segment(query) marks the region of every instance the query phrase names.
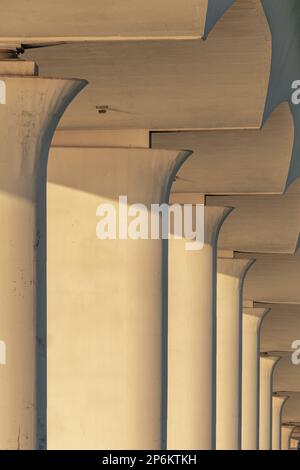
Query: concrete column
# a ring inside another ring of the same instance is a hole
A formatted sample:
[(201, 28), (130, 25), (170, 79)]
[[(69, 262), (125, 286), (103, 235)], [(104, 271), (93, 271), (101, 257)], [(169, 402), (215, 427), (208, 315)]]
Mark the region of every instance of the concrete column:
[(281, 450), (282, 446), (281, 438), (282, 416), (283, 407), (285, 403), (289, 397), (287, 396), (283, 396), (273, 395), (272, 400), (272, 450)]
[(259, 426), (259, 450), (271, 450), (272, 446), (272, 380), (274, 368), (277, 363), (280, 359), (280, 357), (270, 356), (262, 354), (260, 360), (260, 403)]
[[(150, 205), (167, 202), (169, 189), (180, 166), (188, 156), (189, 152), (132, 148), (55, 148), (51, 150), (48, 173), (48, 320), (49, 347), (48, 352), (48, 373), (49, 379), (48, 398), (49, 448), (68, 449), (160, 449), (166, 445), (167, 376), (167, 269), (166, 254), (167, 240), (147, 238), (125, 239), (133, 218), (131, 213), (126, 224), (126, 207), (119, 205), (119, 195), (127, 196), (128, 205), (140, 203), (147, 206), (139, 216), (149, 221)], [(100, 204), (108, 204), (125, 226), (119, 234), (119, 221), (115, 239), (98, 239), (96, 229), (101, 219), (99, 213)]]
[(216, 368), (216, 249), (219, 230), (223, 222), (231, 210), (230, 208), (204, 206), (204, 247), (197, 251), (186, 251), (186, 239), (176, 239), (172, 237), (169, 244), (169, 316), (168, 337), (169, 341), (168, 362), (168, 449), (215, 449), (215, 440), (216, 426), (215, 422), (216, 392), (215, 376)]
[(284, 450), (290, 450), (290, 442), (293, 432), (296, 427), (297, 426), (283, 425), (281, 428), (281, 449)]
[(0, 296), (1, 300), (0, 333), (6, 348), (6, 363), (0, 367), (0, 449), (32, 449), (45, 447), (45, 412), (46, 408), (45, 385), (45, 282), (45, 207), (46, 171), (48, 152), (53, 133), (63, 112), (69, 103), (87, 82), (76, 80), (50, 79), (36, 77), (37, 70), (34, 63), (15, 60), (0, 60), (0, 81), (2, 85), (2, 104), (0, 104), (0, 241), (1, 245), (0, 258)]
[(257, 450), (259, 446), (259, 374), (260, 352), (260, 327), (263, 319), (270, 309), (262, 308), (243, 307), (243, 341), (242, 388), (242, 450)]
[(218, 270), (217, 277), (217, 426), (216, 441), (217, 449), (224, 450), (235, 450), (241, 448), (241, 395), (242, 373), (242, 296), (243, 282), (246, 274), (254, 261), (246, 259), (232, 259), (218, 258), (217, 269)]
[(290, 440), (290, 449), (293, 450), (298, 450), (298, 448), (299, 440), (295, 438), (292, 437)]

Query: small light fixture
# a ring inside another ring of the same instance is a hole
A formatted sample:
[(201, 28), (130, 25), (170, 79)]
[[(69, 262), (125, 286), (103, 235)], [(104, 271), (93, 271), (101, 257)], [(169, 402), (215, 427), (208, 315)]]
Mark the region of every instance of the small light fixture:
[(103, 114), (107, 113), (107, 112), (109, 108), (109, 106), (107, 105), (99, 105), (101, 106), (96, 106), (96, 108), (99, 114)]

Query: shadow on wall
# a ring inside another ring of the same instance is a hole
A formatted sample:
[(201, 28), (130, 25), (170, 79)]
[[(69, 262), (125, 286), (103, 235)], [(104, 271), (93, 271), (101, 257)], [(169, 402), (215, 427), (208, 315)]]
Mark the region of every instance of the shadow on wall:
[[(300, 2), (297, 0), (287, 0), (283, 2), (280, 0), (261, 0), (268, 21), (272, 36), (272, 46), (273, 54), (269, 88), (264, 117), (264, 121), (281, 101), (286, 101), (291, 103), (292, 83), (296, 80), (300, 79)], [(300, 106), (290, 104), (295, 124), (295, 139), (293, 153), (287, 183), (287, 188), (300, 174)]]

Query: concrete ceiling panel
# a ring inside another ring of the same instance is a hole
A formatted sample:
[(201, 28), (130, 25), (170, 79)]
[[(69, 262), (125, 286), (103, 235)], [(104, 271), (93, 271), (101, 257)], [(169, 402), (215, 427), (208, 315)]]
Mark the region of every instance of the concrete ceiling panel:
[(300, 292), (299, 288), (300, 270), (300, 256), (286, 255), (258, 254), (250, 254), (244, 255), (240, 254), (241, 257), (245, 256), (256, 260), (255, 264), (249, 272), (244, 283), (244, 298), (253, 300), (258, 302), (271, 303), (300, 304)]
[(94, 128), (105, 129), (138, 128), (157, 130), (232, 128), (259, 128), (262, 121), (269, 80), (271, 61), (271, 35), (263, 9), (259, 0), (237, 0), (221, 19), (209, 36), (209, 40), (175, 41), (129, 41), (85, 42), (61, 45), (48, 48), (34, 49), (26, 52), (26, 57), (39, 63), (41, 75), (52, 76), (79, 76), (89, 81), (89, 86), (74, 102), (66, 112), (61, 123), (61, 128)]
[(173, 192), (197, 192), (210, 194), (282, 193), (285, 188), (292, 153), (294, 138), (294, 127), (292, 115), (288, 104), (283, 102), (272, 114), (261, 130), (219, 130), (213, 131), (153, 133), (151, 139), (153, 148), (185, 148), (193, 150), (193, 155), (180, 170), (172, 189)]
[(291, 187), (287, 193), (283, 195), (249, 196), (226, 196), (208, 197), (206, 202), (210, 205), (225, 206), (234, 207), (235, 209), (223, 224), (220, 232), (218, 244), (219, 249), (235, 251), (265, 253), (279, 253), (294, 254), (297, 247), (300, 230), (300, 202), (299, 179), (298, 179), (297, 190)]
[[(261, 326), (260, 335), (260, 348), (262, 352), (273, 351), (288, 351), (293, 352), (292, 344), (295, 340), (300, 339), (300, 305), (291, 305), (273, 304), (269, 313), (264, 318)], [(299, 373), (300, 375), (300, 368)]]
[(42, 2), (38, 0), (1, 0), (1, 17), (0, 36), (8, 38), (20, 39), (24, 42), (34, 42), (42, 40), (51, 41), (58, 39), (67, 41), (91, 38), (102, 40), (119, 40), (131, 38), (141, 39), (164, 38), (190, 38), (201, 37), (208, 34), (218, 20), (231, 5), (234, 0), (154, 0), (148, 1), (142, 0), (85, 0), (52, 0), (48, 2)]
[(274, 391), (281, 392), (286, 392), (292, 396), (295, 392), (300, 394), (300, 366), (292, 364), (291, 353), (285, 356), (287, 357), (282, 357), (276, 366), (274, 370), (273, 379), (273, 387)]

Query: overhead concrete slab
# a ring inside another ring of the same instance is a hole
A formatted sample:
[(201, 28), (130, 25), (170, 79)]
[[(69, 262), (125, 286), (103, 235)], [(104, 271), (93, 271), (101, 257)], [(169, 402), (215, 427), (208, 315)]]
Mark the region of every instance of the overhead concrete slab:
[[(292, 354), (288, 353), (285, 357), (282, 357), (276, 366), (274, 370), (273, 381), (273, 385), (274, 391), (281, 392), (292, 395), (293, 392), (300, 392), (300, 366), (292, 364)], [(297, 332), (295, 332), (296, 338), (297, 340)]]
[(261, 124), (268, 87), (271, 62), (271, 37), (266, 17), (259, 0), (237, 0), (218, 22), (206, 41), (199, 40), (187, 41), (138, 41), (82, 42), (26, 51), (26, 58), (34, 60), (39, 64), (41, 74), (53, 76), (80, 76), (89, 80), (89, 87), (75, 102), (65, 116), (61, 123), (61, 128), (99, 128), (103, 129), (136, 128), (159, 130), (230, 128), (259, 128)]
[(294, 136), (294, 128), (292, 116), (288, 105), (284, 102), (272, 114), (261, 130), (223, 130), (191, 132), (179, 132), (151, 133), (151, 144), (153, 148), (187, 148), (193, 150), (193, 154), (180, 170), (172, 188), (172, 192), (199, 192), (205, 194), (215, 194), (282, 193), (285, 188), (293, 148)]
[(247, 252), (268, 253), (279, 253), (294, 254), (298, 243), (300, 228), (300, 180), (298, 179), (288, 191), (285, 195), (251, 196), (234, 196), (210, 197), (206, 198), (209, 205), (228, 206), (235, 209), (222, 226), (219, 237), (218, 245), (219, 249)]
[(271, 303), (300, 304), (300, 292), (299, 288), (300, 270), (300, 256), (288, 255), (258, 254), (251, 253), (246, 255), (240, 254), (241, 257), (255, 258), (256, 262), (246, 277), (244, 285), (244, 299), (251, 299), (258, 302)]
[(149, 39), (158, 37), (165, 38), (189, 38), (200, 37), (208, 33), (234, 0), (151, 0), (151, 2), (138, 0), (90, 0), (86, 1), (78, 0), (52, 0), (48, 2), (42, 2), (38, 0), (1, 0), (1, 17), (0, 36), (34, 42), (41, 40), (52, 41), (56, 38), (66, 40), (83, 40), (89, 38), (96, 38), (102, 40), (120, 40), (125, 38)]
[(284, 423), (296, 422), (300, 423), (300, 393), (292, 393), (294, 394), (290, 394), (290, 398), (289, 399), (286, 403), (283, 409), (283, 411), (282, 418)]
[[(300, 305), (272, 304), (270, 312), (265, 317), (262, 323), (260, 333), (260, 348), (262, 352), (273, 351), (288, 351), (293, 352), (292, 344), (296, 339), (300, 338)], [(298, 373), (300, 374), (300, 368)]]

